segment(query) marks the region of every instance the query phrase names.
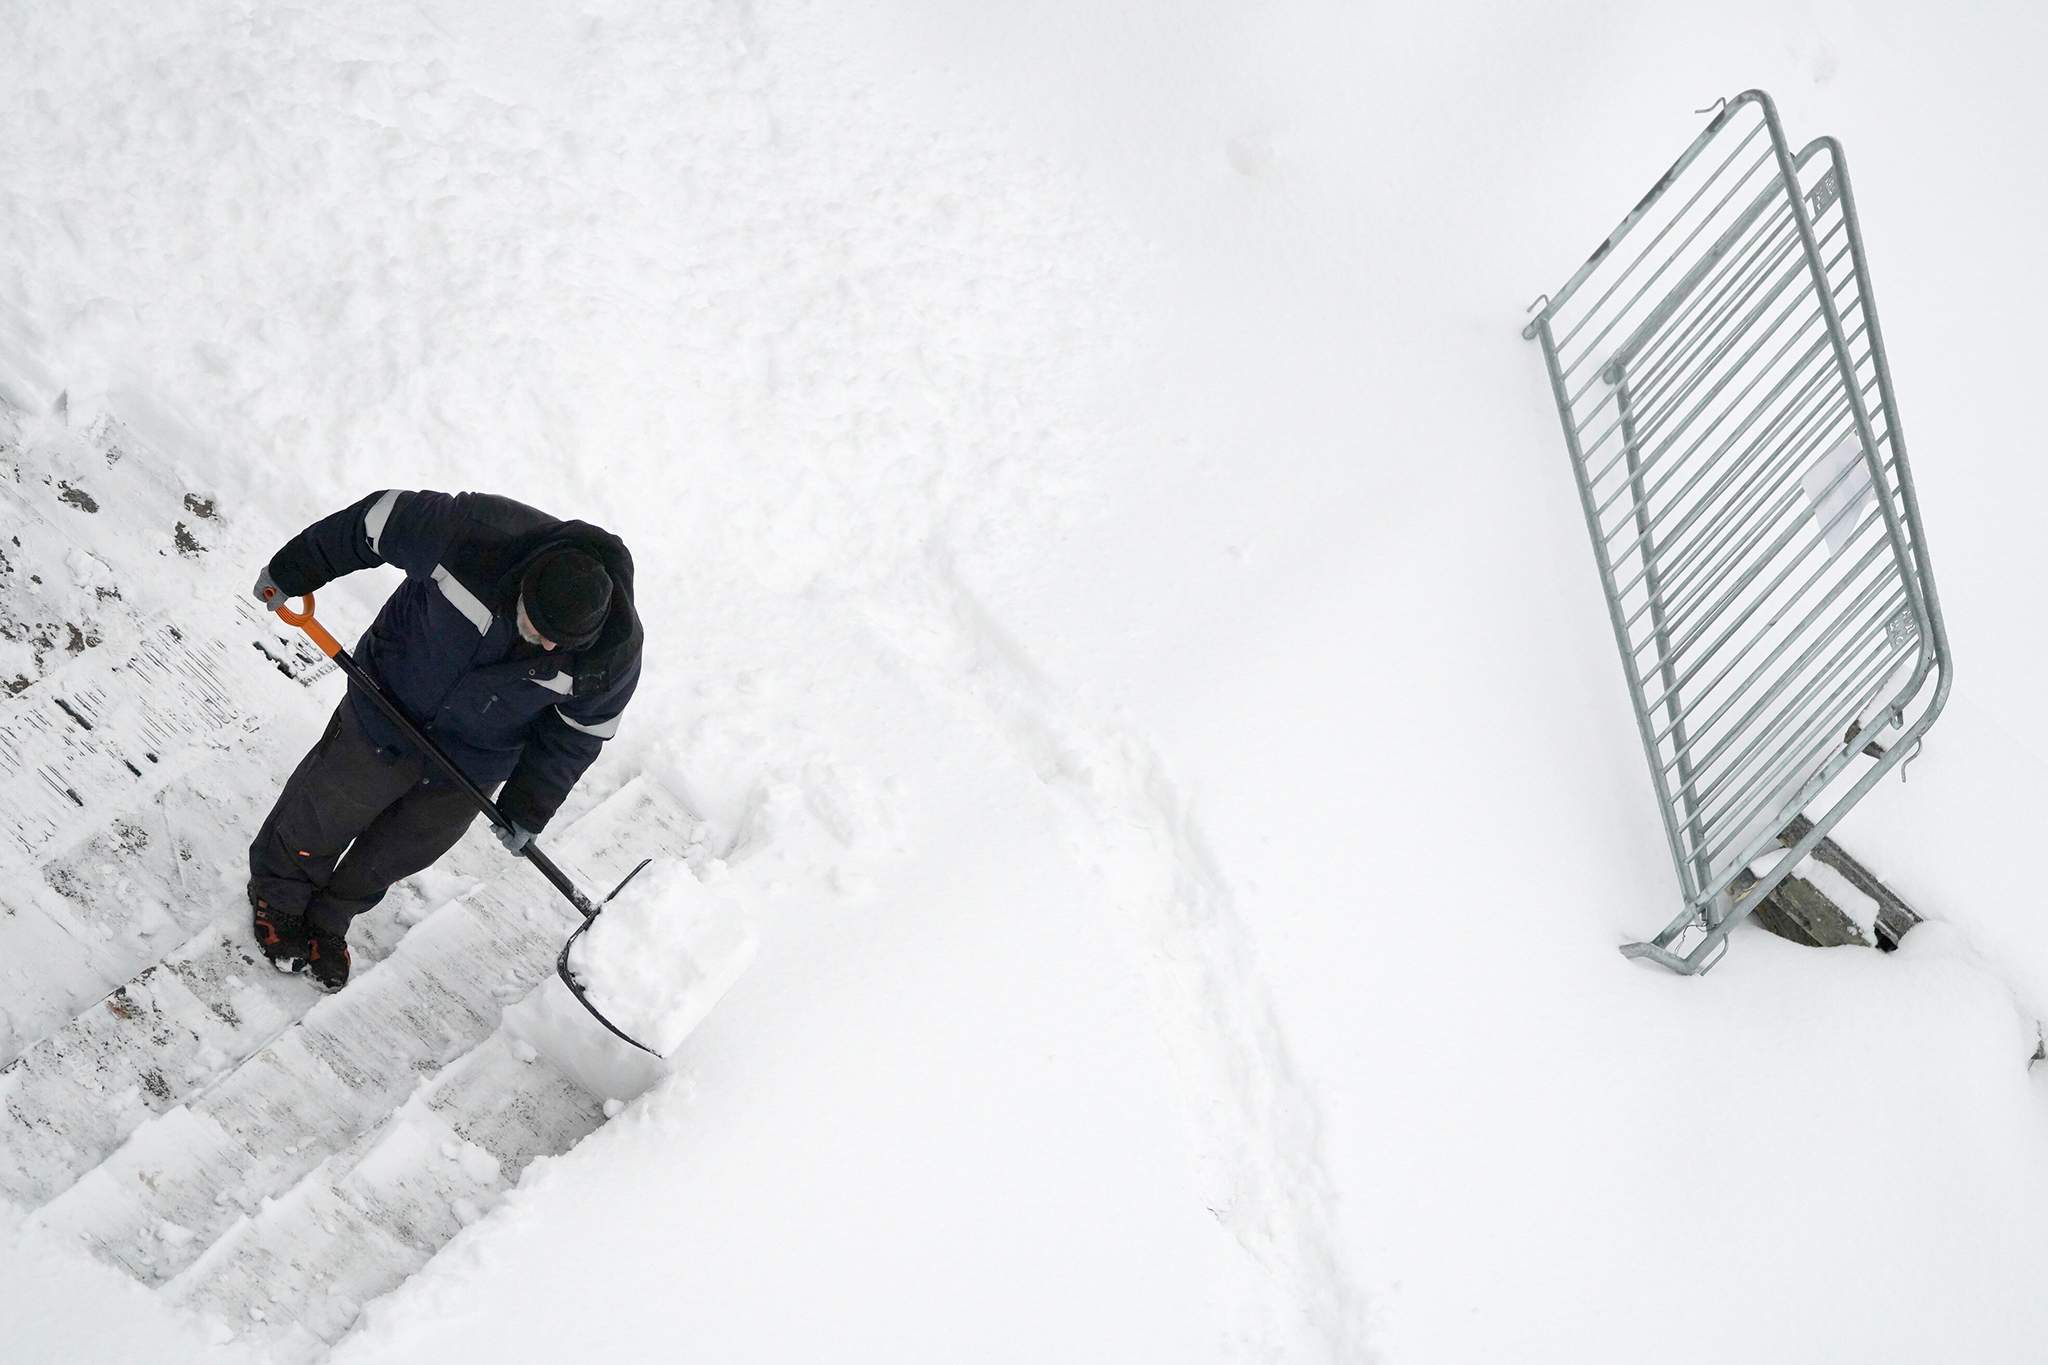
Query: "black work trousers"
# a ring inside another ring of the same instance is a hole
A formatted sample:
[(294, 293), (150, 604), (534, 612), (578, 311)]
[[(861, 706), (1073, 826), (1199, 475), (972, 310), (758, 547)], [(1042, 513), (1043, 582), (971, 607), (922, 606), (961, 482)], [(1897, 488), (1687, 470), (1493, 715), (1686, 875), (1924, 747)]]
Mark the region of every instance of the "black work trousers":
[(325, 935), (343, 936), (352, 918), (377, 904), (392, 884), (429, 866), (451, 848), (480, 811), (428, 756), (380, 752), (362, 732), (349, 699), (344, 697), (321, 737), (293, 772), (251, 846), (249, 895), (276, 910), (304, 916), (310, 927)]

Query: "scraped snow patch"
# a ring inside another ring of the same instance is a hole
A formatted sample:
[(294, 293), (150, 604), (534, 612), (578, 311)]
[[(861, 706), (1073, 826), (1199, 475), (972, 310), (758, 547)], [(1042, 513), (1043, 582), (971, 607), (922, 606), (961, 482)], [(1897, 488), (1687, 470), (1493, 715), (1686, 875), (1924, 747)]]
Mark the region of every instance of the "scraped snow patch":
[(756, 942), (740, 906), (707, 890), (680, 859), (657, 860), (626, 885), (572, 948), (568, 965), (590, 1003), (623, 1032), (666, 1057), (700, 1024), (750, 963)]

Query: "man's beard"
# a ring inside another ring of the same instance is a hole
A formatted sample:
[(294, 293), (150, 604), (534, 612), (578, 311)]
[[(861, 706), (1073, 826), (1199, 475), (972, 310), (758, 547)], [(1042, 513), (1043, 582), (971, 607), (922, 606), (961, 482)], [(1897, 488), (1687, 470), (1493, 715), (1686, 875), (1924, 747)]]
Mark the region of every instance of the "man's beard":
[(532, 624), (522, 602), (515, 609), (515, 627), (518, 635), (526, 643), (536, 646), (544, 646), (546, 641)]

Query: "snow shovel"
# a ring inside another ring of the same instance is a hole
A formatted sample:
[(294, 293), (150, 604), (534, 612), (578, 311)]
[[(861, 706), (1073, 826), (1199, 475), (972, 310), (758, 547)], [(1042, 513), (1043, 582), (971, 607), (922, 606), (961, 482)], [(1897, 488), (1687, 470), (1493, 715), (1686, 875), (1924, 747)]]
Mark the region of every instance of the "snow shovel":
[[(283, 604), (274, 608), (281, 620), (304, 631), (311, 641), (364, 691), (409, 740), (434, 759), (492, 823), (501, 828), (511, 827), (491, 798), (467, 778), (415, 724), (314, 617), (314, 596), (303, 594), (304, 608), (296, 613)], [(624, 1032), (604, 1015), (589, 998), (569, 968), (569, 954), (576, 941), (591, 927), (601, 910), (653, 861), (644, 858), (602, 901), (592, 902), (534, 842), (530, 840), (520, 852), (574, 907), (584, 919), (564, 944), (557, 960), (557, 974), (573, 996), (606, 1030), (630, 1045), (655, 1057), (662, 1055)], [(266, 601), (275, 593), (265, 592)]]

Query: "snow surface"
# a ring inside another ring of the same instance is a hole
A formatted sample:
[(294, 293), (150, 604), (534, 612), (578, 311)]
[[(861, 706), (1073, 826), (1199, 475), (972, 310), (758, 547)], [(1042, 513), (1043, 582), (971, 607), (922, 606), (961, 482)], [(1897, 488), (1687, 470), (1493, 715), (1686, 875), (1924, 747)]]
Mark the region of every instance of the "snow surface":
[[(116, 412), (211, 486), (260, 503), (278, 537), (375, 487), (491, 488), (612, 526), (636, 548), (649, 625), (648, 681), (582, 801), (648, 769), (713, 823), (734, 894), (762, 905), (756, 965), (678, 1053), (678, 1069), (478, 1221), (335, 1354), (336, 1361), (727, 1360), (2033, 1361), (2048, 1337), (2048, 1077), (2026, 1066), (2048, 1001), (2048, 929), (2029, 852), (2046, 811), (2032, 723), (2046, 464), (2029, 458), (2040, 198), (2023, 168), (2048, 159), (2034, 88), (2048, 23), (2031, 5), (1345, 6), (707, 4), (175, 4), (14, 8), (0, 19), (0, 391), (27, 407)], [(1801, 951), (1746, 929), (1712, 976), (1682, 981), (1613, 952), (1670, 916), (1674, 894), (1536, 351), (1516, 336), (1524, 302), (1561, 282), (1701, 126), (1694, 109), (1753, 84), (1773, 91), (1794, 139), (1834, 132), (1846, 144), (1962, 683), (1922, 755), (1837, 836), (1928, 915), (1898, 954)], [(0, 1343), (19, 1360), (217, 1360), (207, 1333), (115, 1277), (52, 1255), (0, 1226)], [(331, 625), (362, 621), (383, 585), (365, 580), (322, 600)]]

